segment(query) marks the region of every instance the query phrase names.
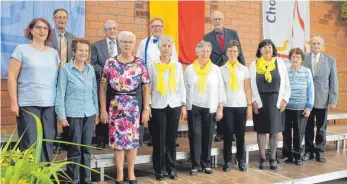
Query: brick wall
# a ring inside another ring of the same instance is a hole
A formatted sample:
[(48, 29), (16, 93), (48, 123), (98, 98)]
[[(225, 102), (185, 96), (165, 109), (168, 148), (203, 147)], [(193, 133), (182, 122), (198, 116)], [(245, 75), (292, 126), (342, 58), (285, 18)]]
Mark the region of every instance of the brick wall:
[[(336, 21), (336, 12), (333, 2), (310, 2), (311, 33), (320, 33), (325, 37), (326, 53), (336, 57), (339, 74), (340, 87), (339, 100), (339, 110), (347, 111), (347, 83), (343, 83), (347, 76), (347, 64), (344, 60), (347, 52), (347, 27), (342, 25)], [(255, 53), (259, 42), (262, 38), (262, 10), (261, 2), (257, 1), (253, 2), (239, 1), (206, 1), (205, 10), (205, 17), (209, 17), (210, 11), (218, 6), (218, 9), (225, 13), (225, 26), (234, 29), (238, 32), (242, 45), (245, 57), (248, 64), (255, 59)], [(94, 1), (86, 1), (86, 37), (93, 42), (104, 38), (103, 26), (104, 22), (110, 19), (116, 20), (119, 24), (119, 30), (128, 30), (134, 32), (137, 37), (137, 44), (149, 35), (148, 30), (149, 18), (143, 18), (135, 17), (135, 1), (106, 1), (102, 2)], [(6, 80), (1, 80), (1, 126), (7, 126), (14, 125), (16, 119), (9, 114), (9, 103)], [(206, 33), (212, 29), (211, 24), (205, 23), (205, 30)], [(148, 2), (143, 3), (143, 11), (148, 11)]]

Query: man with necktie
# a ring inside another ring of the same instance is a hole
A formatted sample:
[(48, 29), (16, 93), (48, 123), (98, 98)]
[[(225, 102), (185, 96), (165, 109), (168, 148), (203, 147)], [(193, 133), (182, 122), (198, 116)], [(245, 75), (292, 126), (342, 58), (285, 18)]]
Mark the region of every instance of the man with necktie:
[[(336, 61), (334, 57), (328, 55), (321, 52), (321, 51), (324, 46), (324, 41), (322, 36), (318, 34), (311, 35), (310, 46), (311, 52), (306, 54), (303, 66), (310, 68), (312, 72), (314, 84), (314, 90), (315, 94), (314, 105), (310, 115), (308, 119), (305, 134), (305, 151), (304, 160), (311, 160), (315, 158), (319, 162), (326, 162), (324, 155), (326, 140), (327, 118), (328, 111), (337, 107), (338, 91), (338, 81), (337, 74)], [(315, 144), (313, 143), (314, 139), (314, 131), (315, 119), (317, 129), (316, 131)]]
[[(120, 49), (117, 41), (118, 25), (116, 21), (112, 20), (105, 21), (104, 28), (105, 38), (96, 42), (92, 44), (91, 49), (91, 65), (94, 66), (98, 87), (99, 88), (101, 77), (106, 60), (112, 57), (116, 56), (120, 53)], [(97, 139), (97, 147), (101, 148), (105, 148), (105, 145), (108, 144), (109, 130), (108, 125), (102, 122), (96, 125), (95, 132)], [(106, 104), (108, 108), (111, 99), (111, 90), (107, 90), (107, 95)]]
[(55, 27), (53, 30), (53, 42), (47, 42), (46, 44), (51, 47), (57, 50), (59, 55), (60, 55), (61, 62), (60, 67), (70, 61), (73, 56), (71, 46), (72, 40), (76, 38), (76, 36), (71, 33), (66, 31), (66, 29), (68, 22), (68, 11), (62, 8), (59, 8), (54, 11), (53, 16)]
[[(47, 42), (46, 45), (55, 49), (56, 49), (60, 57), (61, 63), (60, 62), (60, 67), (69, 62), (73, 56), (71, 45), (72, 41), (77, 37), (71, 33), (66, 31), (66, 29), (68, 22), (68, 11), (62, 8), (59, 8), (54, 11), (53, 15), (53, 19), (55, 24), (55, 28), (52, 30), (53, 40), (52, 42)], [(62, 140), (64, 141), (68, 141), (68, 137), (69, 127), (63, 127)], [(66, 149), (66, 145), (62, 145), (62, 147)], [(55, 151), (59, 152), (59, 149)]]
[[(245, 61), (242, 50), (240, 41), (237, 32), (234, 30), (225, 28), (224, 25), (224, 18), (223, 13), (217, 10), (211, 13), (211, 22), (214, 29), (205, 35), (204, 36), (204, 40), (210, 42), (212, 45), (212, 52), (210, 57), (212, 62), (218, 66), (220, 67), (224, 65), (228, 60), (228, 58), (226, 55), (226, 50), (225, 48), (229, 41), (234, 40), (238, 41), (240, 43), (239, 54), (237, 58), (239, 63), (245, 65)], [(217, 122), (217, 134), (215, 137), (215, 141), (220, 143), (223, 139), (223, 124), (219, 122)]]
[[(155, 62), (160, 60), (160, 51), (158, 45), (158, 41), (163, 35), (164, 27), (164, 23), (162, 19), (160, 18), (153, 18), (150, 22), (149, 26), (152, 36), (149, 37), (144, 39), (140, 42), (136, 56), (142, 59), (143, 59), (147, 66), (147, 67), (151, 64), (155, 63)], [(177, 55), (176, 48), (174, 47), (172, 52), (172, 56), (171, 57), (172, 61), (178, 61), (178, 57)], [(140, 129), (140, 143), (142, 144), (143, 140), (144, 128), (143, 124), (141, 124)], [(151, 132), (151, 124), (152, 123), (148, 122), (148, 127), (150, 134)], [(152, 146), (152, 142), (150, 137), (150, 141), (148, 143), (149, 146)]]

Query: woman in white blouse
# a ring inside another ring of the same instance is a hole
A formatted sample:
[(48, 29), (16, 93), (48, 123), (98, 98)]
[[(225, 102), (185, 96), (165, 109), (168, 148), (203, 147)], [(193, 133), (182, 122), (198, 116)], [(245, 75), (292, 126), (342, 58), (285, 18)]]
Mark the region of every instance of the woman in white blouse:
[(228, 61), (225, 65), (221, 67), (221, 71), (226, 91), (226, 100), (223, 111), (224, 116), (221, 122), (223, 123), (225, 128), (224, 133), (223, 155), (225, 163), (223, 167), (223, 171), (227, 172), (231, 169), (232, 151), (232, 135), (235, 134), (236, 136), (237, 154), (236, 158), (238, 162), (238, 166), (241, 171), (246, 171), (247, 167), (245, 163), (245, 141), (244, 137), (247, 118), (251, 119), (252, 115), (252, 103), (250, 83), (250, 76), (249, 71), (247, 67), (239, 63), (237, 56), (239, 55), (240, 45), (238, 41), (233, 40), (228, 43), (226, 47), (226, 53), (228, 57)]
[(162, 171), (168, 171), (170, 179), (178, 179), (177, 175), (175, 171), (176, 151), (177, 128), (180, 119), (182, 120), (186, 119), (187, 113), (186, 106), (186, 92), (183, 79), (183, 72), (182, 65), (176, 60), (171, 60), (171, 55), (174, 47), (174, 41), (172, 37), (168, 36), (164, 36), (159, 39), (160, 60), (156, 61), (148, 66), (151, 80), (151, 107), (152, 117), (151, 124), (152, 122), (153, 150), (153, 165), (155, 172), (156, 179), (160, 181), (165, 180)]
[(189, 135), (190, 151), (192, 166), (190, 173), (192, 176), (197, 175), (198, 170), (203, 169), (206, 174), (212, 174), (210, 163), (212, 140), (216, 122), (222, 119), (223, 115), (223, 103), (225, 100), (225, 91), (222, 76), (219, 67), (213, 64), (210, 59), (211, 51), (212, 47), (210, 42), (202, 41), (196, 46), (195, 50), (198, 57), (199, 58), (186, 68), (184, 75), (185, 86), (187, 91), (187, 101), (188, 119)]

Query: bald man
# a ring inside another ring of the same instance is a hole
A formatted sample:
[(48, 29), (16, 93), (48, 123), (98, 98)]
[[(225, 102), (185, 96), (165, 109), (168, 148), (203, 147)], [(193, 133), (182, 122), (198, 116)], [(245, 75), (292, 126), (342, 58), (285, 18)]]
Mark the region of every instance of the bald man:
[[(205, 41), (209, 41), (212, 45), (212, 52), (210, 57), (212, 62), (220, 67), (224, 65), (227, 61), (228, 59), (226, 55), (226, 46), (229, 41), (236, 40), (240, 43), (240, 47), (238, 59), (239, 63), (245, 65), (245, 61), (242, 50), (240, 41), (237, 32), (234, 30), (225, 28), (224, 25), (224, 17), (223, 13), (217, 10), (211, 13), (211, 22), (214, 29), (205, 35), (204, 38)], [(223, 125), (219, 122), (217, 122), (217, 134), (215, 138), (215, 142), (219, 142), (223, 140)]]

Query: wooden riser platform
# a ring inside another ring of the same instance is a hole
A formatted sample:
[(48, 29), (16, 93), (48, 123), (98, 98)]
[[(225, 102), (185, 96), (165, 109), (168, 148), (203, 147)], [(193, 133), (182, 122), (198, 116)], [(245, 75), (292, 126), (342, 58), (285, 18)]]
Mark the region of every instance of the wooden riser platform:
[[(168, 184), (208, 184), (212, 183), (225, 184), (257, 184), (280, 183), (297, 183), (295, 184), (303, 183), (307, 184), (312, 183), (318, 183), (326, 181), (328, 184), (336, 184), (330, 180), (333, 180), (342, 178), (346, 178), (340, 182), (335, 183), (338, 184), (347, 183), (347, 152), (343, 150), (336, 151), (334, 145), (328, 143), (326, 155), (327, 163), (321, 163), (314, 161), (308, 161), (302, 166), (297, 166), (293, 164), (279, 164), (278, 170), (274, 171), (268, 169), (266, 170), (258, 170), (258, 154), (251, 155), (251, 161), (246, 172), (240, 172), (234, 165), (232, 170), (226, 173), (222, 171), (222, 167), (214, 168), (214, 174), (208, 175), (204, 173), (200, 173), (194, 177), (189, 175), (190, 163), (188, 162), (179, 163), (177, 168), (179, 179), (177, 180), (171, 180), (167, 178), (161, 182), (155, 180), (153, 168), (151, 164), (146, 164), (135, 166), (135, 172), (139, 184), (157, 184), (161, 183)], [(115, 169), (113, 168), (108, 170), (107, 174), (115, 177)], [(105, 182), (94, 182), (97, 183), (106, 183), (111, 184), (115, 183), (109, 180)], [(127, 175), (127, 168), (124, 169), (124, 174)], [(223, 161), (220, 157), (220, 164)]]

